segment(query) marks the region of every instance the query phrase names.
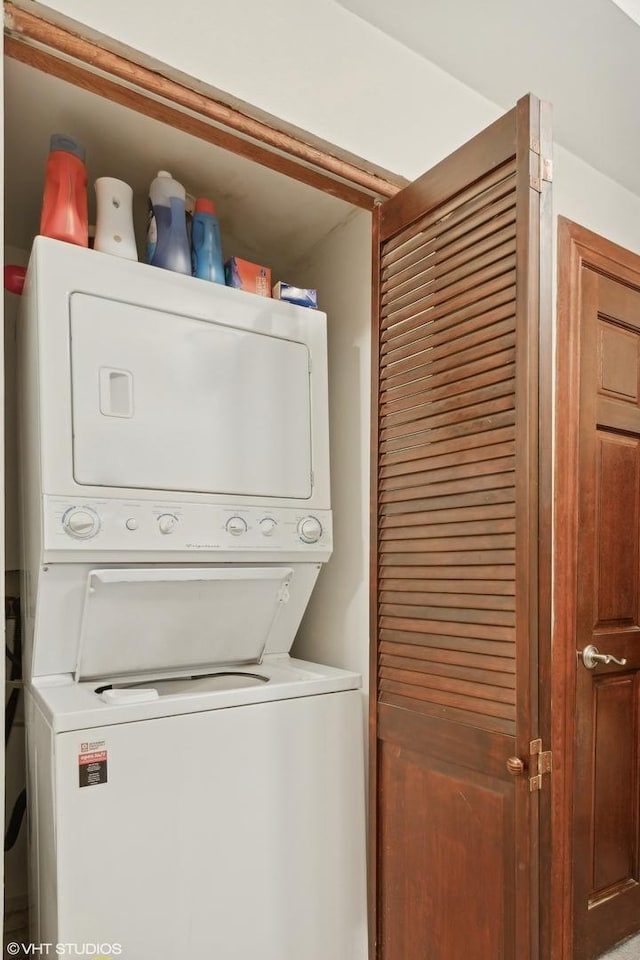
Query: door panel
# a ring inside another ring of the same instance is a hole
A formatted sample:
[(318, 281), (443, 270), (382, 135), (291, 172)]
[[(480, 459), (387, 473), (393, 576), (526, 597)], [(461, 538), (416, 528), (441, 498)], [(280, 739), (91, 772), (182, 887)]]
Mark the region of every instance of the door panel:
[(74, 446), (73, 453), (74, 478), (79, 484), (188, 491), (213, 494), (246, 495), (308, 499), (311, 495), (311, 442), (310, 354), (306, 344), (222, 323), (205, 321), (79, 293), (72, 293), (70, 310)]
[[(382, 956), (412, 957), (420, 954), (425, 957), (462, 957), (473, 960), (505, 956), (506, 919), (514, 913), (513, 860), (500, 854), (510, 848), (514, 829), (511, 784), (435, 761), (419, 750), (400, 750), (383, 741), (379, 757), (381, 781), (390, 787), (380, 818), (380, 839), (387, 853), (382, 864), (381, 882), (393, 892), (393, 899), (386, 907)], [(477, 883), (478, 864), (492, 864), (491, 882)], [(476, 893), (470, 900), (468, 877), (476, 876)], [(415, 804), (416, 795), (422, 796), (422, 804)], [(434, 874), (441, 882), (433, 883)]]
[[(581, 380), (579, 448), (580, 485), (578, 506), (576, 647), (578, 651), (576, 679), (576, 749), (573, 797), (573, 903), (575, 934), (574, 960), (590, 960), (640, 928), (640, 894), (639, 851), (640, 811), (640, 397), (639, 393), (640, 291), (586, 267), (581, 270)], [(600, 664), (590, 671), (583, 665), (580, 651), (589, 643), (627, 663)]]
[(600, 676), (594, 679), (594, 714), (597, 718), (593, 743), (594, 767), (593, 775), (594, 787), (594, 843), (593, 872), (591, 901), (596, 902), (634, 881), (637, 869), (635, 852), (638, 838), (637, 793), (633, 779), (628, 773), (634, 769), (634, 749), (633, 727), (635, 716), (636, 684), (632, 676)]
[(596, 552), (594, 628), (598, 630), (607, 628), (638, 626), (638, 553), (637, 544), (640, 467), (640, 445), (638, 439), (601, 432), (597, 434)]
[(548, 139), (546, 110), (532, 97), (380, 208), (377, 249), (379, 308), (374, 327), (377, 350), (374, 405), (375, 502), (372, 531), (375, 597), (372, 613), (372, 816), (377, 872), (372, 893), (377, 906), (377, 956), (383, 960), (444, 960), (463, 955), (474, 960), (526, 960), (538, 955), (538, 906), (539, 794), (531, 785), (530, 743), (539, 736), (538, 650), (548, 643), (538, 599), (539, 555), (547, 524), (538, 497), (549, 467), (539, 421), (546, 360), (546, 302), (540, 307), (540, 244), (550, 184), (539, 179), (541, 137)]

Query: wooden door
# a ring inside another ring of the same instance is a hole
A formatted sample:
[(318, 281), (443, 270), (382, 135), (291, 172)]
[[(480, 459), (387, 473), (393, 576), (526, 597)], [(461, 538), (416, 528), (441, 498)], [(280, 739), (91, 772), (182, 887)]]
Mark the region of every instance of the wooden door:
[[(566, 637), (568, 656), (574, 658), (575, 697), (570, 698), (572, 714), (567, 731), (567, 751), (575, 743), (568, 813), (571, 817), (569, 854), (573, 947), (565, 954), (575, 960), (591, 960), (625, 937), (640, 930), (640, 336), (640, 259), (580, 230), (574, 236), (591, 247), (577, 254), (575, 278), (570, 293), (579, 375), (578, 404), (567, 403), (564, 430), (572, 430), (578, 444), (574, 454), (578, 472), (574, 505), (570, 508), (577, 520), (574, 545), (576, 592), (561, 595), (574, 608), (564, 614), (573, 620), (573, 629)], [(590, 645), (616, 660), (585, 667), (582, 651)], [(564, 338), (559, 345), (560, 373), (564, 372), (572, 354)], [(560, 271), (569, 265), (561, 258)]]
[(548, 296), (550, 196), (548, 111), (534, 97), (526, 97), (508, 114), (380, 208), (375, 245), (374, 381), (373, 418), (371, 777), (372, 905), (371, 955), (382, 960), (535, 960), (539, 957), (540, 819), (549, 793), (548, 776), (537, 776), (538, 764), (548, 763), (548, 691), (538, 678), (547, 674), (549, 634), (550, 346)]

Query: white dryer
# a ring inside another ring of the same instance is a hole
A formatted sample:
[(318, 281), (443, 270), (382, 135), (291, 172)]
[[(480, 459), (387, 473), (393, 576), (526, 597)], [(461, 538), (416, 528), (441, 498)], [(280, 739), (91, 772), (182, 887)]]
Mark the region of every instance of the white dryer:
[(34, 941), (121, 945), (126, 960), (173, 960), (180, 955), (236, 960), (365, 960), (366, 932), (362, 710), (357, 674), (293, 660), (288, 655), (318, 574), (332, 550), (327, 421), (326, 318), (321, 314), (38, 237), (33, 250), (23, 300), (20, 353), (26, 637), (28, 778)]

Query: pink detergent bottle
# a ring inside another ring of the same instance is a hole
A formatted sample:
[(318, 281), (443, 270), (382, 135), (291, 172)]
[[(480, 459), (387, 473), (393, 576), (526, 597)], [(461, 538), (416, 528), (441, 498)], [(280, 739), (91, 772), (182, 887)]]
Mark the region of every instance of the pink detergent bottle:
[(85, 164), (85, 148), (69, 136), (54, 134), (50, 141), (50, 154), (47, 162), (43, 203), (40, 226), (41, 235), (88, 247), (87, 186), (87, 174)]

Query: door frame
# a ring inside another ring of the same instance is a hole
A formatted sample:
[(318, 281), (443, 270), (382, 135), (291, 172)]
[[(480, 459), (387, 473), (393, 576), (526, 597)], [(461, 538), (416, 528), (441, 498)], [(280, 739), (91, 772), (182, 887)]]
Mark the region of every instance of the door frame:
[(558, 217), (558, 275), (555, 422), (554, 488), (554, 557), (553, 580), (554, 613), (552, 641), (553, 656), (551, 676), (552, 714), (552, 746), (554, 761), (552, 784), (552, 811), (553, 857), (551, 868), (551, 960), (572, 960), (574, 935), (572, 854), (573, 783), (575, 755), (577, 658), (576, 653), (576, 626), (578, 546), (580, 386), (581, 344), (581, 270), (587, 266), (602, 274), (610, 273), (612, 262), (616, 264), (617, 276), (640, 288), (640, 256), (563, 217)]

